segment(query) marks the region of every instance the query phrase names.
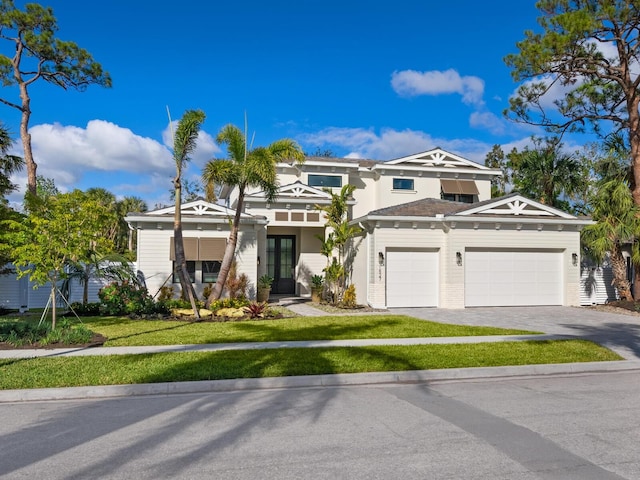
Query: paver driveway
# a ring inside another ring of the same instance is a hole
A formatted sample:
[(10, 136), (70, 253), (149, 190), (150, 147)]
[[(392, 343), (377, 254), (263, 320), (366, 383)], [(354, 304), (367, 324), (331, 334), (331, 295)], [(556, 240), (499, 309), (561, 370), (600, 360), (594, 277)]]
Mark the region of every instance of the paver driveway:
[(419, 308), (394, 308), (389, 310), (393, 313), (404, 314), (418, 318), (447, 323), (469, 325), (482, 325), (540, 331), (550, 334), (570, 335), (594, 341), (613, 350), (628, 359), (640, 360), (640, 316), (627, 315), (600, 311), (584, 307), (481, 307), (461, 309)]

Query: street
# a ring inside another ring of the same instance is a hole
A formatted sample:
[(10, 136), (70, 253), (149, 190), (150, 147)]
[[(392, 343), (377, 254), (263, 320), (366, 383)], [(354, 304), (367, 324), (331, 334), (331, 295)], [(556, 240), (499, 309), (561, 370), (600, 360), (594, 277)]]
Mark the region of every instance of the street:
[(327, 388), (306, 388), (90, 400), (0, 404), (0, 478), (84, 479), (88, 478), (129, 479), (183, 478), (188, 479), (303, 479), (327, 478), (362, 479), (636, 479), (640, 478), (640, 372), (615, 373), (422, 384), (396, 384)]

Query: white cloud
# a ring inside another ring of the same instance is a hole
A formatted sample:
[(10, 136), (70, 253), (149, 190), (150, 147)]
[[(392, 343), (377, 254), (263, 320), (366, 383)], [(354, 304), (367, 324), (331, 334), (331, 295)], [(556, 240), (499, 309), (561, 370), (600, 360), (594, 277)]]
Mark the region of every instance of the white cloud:
[(404, 156), (439, 147), (457, 154), (474, 161), (482, 163), (486, 154), (492, 146), (473, 139), (463, 139), (449, 140), (441, 138), (436, 138), (426, 133), (407, 129), (400, 131), (388, 128), (381, 130), (379, 134), (372, 129), (330, 127), (318, 132), (301, 136), (299, 141), (314, 146), (329, 146), (342, 148), (349, 151), (344, 157), (351, 158), (364, 158), (380, 160), (387, 160)]
[[(130, 195), (143, 196), (155, 191), (169, 191), (170, 181), (176, 170), (171, 151), (166, 145), (171, 139), (168, 126), (162, 134), (164, 144), (153, 139), (137, 135), (129, 129), (101, 120), (91, 120), (84, 128), (57, 124), (40, 124), (30, 128), (34, 157), (38, 166), (37, 174), (53, 179), (60, 191), (65, 192), (77, 188), (81, 180), (93, 180), (119, 196)], [(199, 169), (220, 150), (213, 137), (204, 131), (200, 131), (190, 167)], [(22, 171), (11, 178), (20, 189), (10, 195), (10, 201), (19, 202), (24, 194), (26, 182), (26, 172)], [(15, 144), (12, 153), (23, 156), (21, 145)]]
[(120, 127), (112, 123), (100, 120), (91, 120), (85, 128), (55, 124), (44, 124), (33, 126), (30, 130), (34, 155), (40, 173), (46, 176), (54, 176), (49, 174), (54, 173), (57, 180), (63, 172), (70, 176), (65, 181), (75, 181), (88, 171), (119, 171), (137, 173), (149, 171), (171, 171), (173, 165), (170, 152), (157, 141), (136, 135), (129, 129)]
[(436, 95), (457, 93), (461, 95), (464, 103), (478, 106), (483, 104), (484, 82), (481, 78), (474, 76), (461, 76), (455, 69), (449, 69), (445, 71), (434, 70), (422, 72), (411, 70), (396, 71), (392, 73), (391, 84), (395, 92), (400, 95), (408, 97), (422, 95)]
[(504, 119), (488, 111), (480, 112), (478, 111), (471, 114), (469, 118), (469, 123), (471, 127), (486, 130), (497, 135), (501, 135), (505, 133), (506, 128)]

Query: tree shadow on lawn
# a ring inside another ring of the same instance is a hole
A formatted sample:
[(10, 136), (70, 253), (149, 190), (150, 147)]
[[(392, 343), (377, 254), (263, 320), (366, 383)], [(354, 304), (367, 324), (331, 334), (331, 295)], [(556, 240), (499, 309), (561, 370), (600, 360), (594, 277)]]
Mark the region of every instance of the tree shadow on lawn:
[[(0, 475), (6, 475), (24, 468), (55, 469), (60, 454), (90, 444), (97, 448), (104, 441), (102, 456), (83, 455), (80, 463), (68, 463), (77, 467), (64, 476), (68, 479), (99, 478), (144, 468), (154, 478), (177, 478), (188, 474), (190, 467), (215, 464), (216, 459), (224, 459), (252, 437), (280, 430), (284, 436), (291, 422), (307, 422), (312, 430), (313, 425), (326, 419), (324, 412), (339, 396), (339, 388), (284, 389), (261, 391), (252, 390), (190, 395), (166, 395), (84, 402), (64, 402), (61, 408), (50, 413), (40, 412), (37, 421), (9, 433), (0, 434)], [(226, 355), (200, 355), (186, 354), (183, 364), (161, 367), (156, 371), (143, 374), (136, 380), (140, 382), (161, 382), (168, 378), (192, 378), (215, 367), (226, 369), (233, 376), (251, 371), (268, 376), (275, 362), (281, 362), (280, 375), (296, 375), (303, 364), (325, 374), (335, 372), (336, 368), (321, 349), (306, 349), (304, 362), (294, 349), (285, 351), (285, 361), (276, 351), (256, 350), (250, 362), (235, 359), (235, 372), (232, 367), (235, 352), (220, 352)], [(148, 465), (144, 457), (157, 450), (166, 452), (161, 462)], [(127, 362), (144, 361), (145, 355), (128, 355)], [(403, 360), (390, 356), (386, 361), (394, 366)], [(413, 366), (404, 362), (407, 370)], [(194, 431), (200, 434), (192, 438)], [(226, 356), (226, 363), (220, 359)]]
[(234, 323), (230, 328), (238, 332), (246, 333), (252, 336), (259, 336), (264, 341), (322, 340), (338, 338), (343, 339), (362, 339), (371, 338), (371, 331), (375, 328), (385, 328), (392, 329), (405, 323), (405, 318), (385, 317), (373, 318), (365, 324), (353, 324), (339, 317), (333, 317), (327, 322), (322, 324), (306, 325), (302, 324), (294, 330), (277, 321), (251, 321)]
[(599, 325), (562, 324), (562, 326), (575, 331), (579, 337), (584, 339), (589, 340), (608, 348), (613, 348), (620, 347), (631, 351), (636, 357), (640, 358), (640, 324), (622, 323), (606, 323)]

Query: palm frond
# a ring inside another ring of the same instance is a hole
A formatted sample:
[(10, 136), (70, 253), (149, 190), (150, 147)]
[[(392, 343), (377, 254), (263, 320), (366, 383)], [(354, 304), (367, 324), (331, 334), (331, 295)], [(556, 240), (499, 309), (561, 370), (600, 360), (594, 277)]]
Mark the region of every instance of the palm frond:
[(239, 163), (243, 163), (244, 161), (246, 150), (246, 141), (245, 136), (239, 128), (232, 124), (227, 124), (221, 129), (216, 138), (216, 143), (219, 145), (226, 145), (229, 155), (230, 160)]
[(204, 112), (200, 110), (187, 110), (179, 122), (174, 138), (174, 159), (178, 168), (181, 169), (185, 162), (189, 160), (190, 154), (195, 150), (198, 134), (202, 123), (204, 122), (205, 116)]

